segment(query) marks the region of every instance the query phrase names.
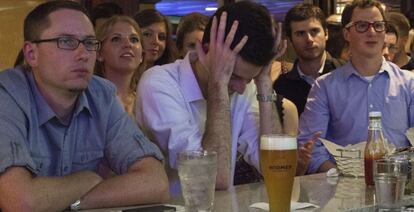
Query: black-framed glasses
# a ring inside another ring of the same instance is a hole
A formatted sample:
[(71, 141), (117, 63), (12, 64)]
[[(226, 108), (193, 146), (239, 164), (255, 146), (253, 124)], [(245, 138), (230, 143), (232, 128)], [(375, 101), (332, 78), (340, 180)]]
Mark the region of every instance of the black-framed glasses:
[(87, 51), (96, 51), (100, 50), (101, 42), (95, 38), (88, 38), (81, 40), (78, 39), (73, 37), (57, 37), (55, 38), (39, 40), (34, 40), (30, 42), (34, 43), (51, 42), (56, 42), (58, 48), (68, 50), (74, 50), (78, 48), (81, 42), (85, 47)]
[(362, 21), (353, 22), (351, 21), (344, 27), (347, 29), (348, 29), (353, 26), (355, 26), (355, 30), (360, 33), (364, 33), (365, 32), (371, 27), (373, 27), (376, 32), (382, 32), (386, 30), (387, 23), (384, 21), (376, 21), (372, 22)]
[(384, 44), (384, 48), (388, 48), (389, 52), (393, 53), (397, 53), (399, 51), (399, 47), (395, 45), (391, 44)]

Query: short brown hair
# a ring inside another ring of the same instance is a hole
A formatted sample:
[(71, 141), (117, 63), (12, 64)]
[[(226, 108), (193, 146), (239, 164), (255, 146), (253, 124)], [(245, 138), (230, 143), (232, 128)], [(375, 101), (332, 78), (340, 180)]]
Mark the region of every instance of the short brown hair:
[(41, 4), (31, 11), (26, 17), (24, 21), (24, 41), (31, 41), (40, 39), (41, 33), (50, 26), (50, 21), (49, 16), (52, 12), (63, 9), (69, 9), (79, 11), (83, 13), (89, 17), (87, 10), (81, 5), (79, 3), (67, 0), (63, 0), (59, 1), (49, 1), (45, 3)]
[(319, 21), (326, 35), (327, 26), (326, 17), (323, 11), (318, 7), (314, 5), (307, 3), (302, 3), (297, 5), (290, 9), (286, 15), (284, 23), (284, 27), (286, 32), (287, 37), (292, 38), (291, 22), (295, 22), (304, 21), (313, 18)]
[(387, 18), (390, 23), (394, 24), (397, 29), (398, 29), (399, 37), (406, 37), (409, 35), (410, 25), (409, 20), (402, 13), (396, 12), (391, 12), (387, 13)]
[(364, 9), (374, 7), (378, 8), (382, 16), (384, 21), (386, 21), (385, 11), (384, 10), (383, 5), (379, 2), (375, 0), (355, 0), (351, 3), (346, 5), (343, 11), (341, 21), (341, 25), (344, 29), (349, 22), (351, 22), (352, 16), (355, 8), (359, 8)]

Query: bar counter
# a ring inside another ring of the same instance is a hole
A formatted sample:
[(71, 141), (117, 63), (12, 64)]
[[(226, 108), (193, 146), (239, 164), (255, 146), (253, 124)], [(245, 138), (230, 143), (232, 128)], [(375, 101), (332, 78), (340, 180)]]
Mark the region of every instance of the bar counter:
[[(328, 212), (339, 211), (357, 211), (361, 212), (370, 211), (375, 211), (375, 191), (374, 187), (365, 187), (364, 178), (344, 177), (327, 178), (325, 173), (317, 174), (298, 177), (295, 178), (295, 183), (292, 196), (292, 201), (304, 202), (308, 202), (319, 206), (319, 208), (307, 208), (299, 211), (324, 211)], [(215, 192), (214, 211), (221, 212), (258, 212), (264, 210), (250, 208), (250, 205), (257, 202), (267, 202), (267, 196), (265, 187), (263, 182), (247, 184), (232, 187), (228, 190)], [(167, 204), (184, 206), (184, 203), (181, 194), (180, 186), (177, 177), (170, 177), (170, 191), (171, 199)], [(404, 197), (403, 205), (414, 204), (414, 194)], [(111, 211), (120, 211), (127, 208), (112, 208), (110, 209), (105, 209), (87, 210), (96, 212)]]

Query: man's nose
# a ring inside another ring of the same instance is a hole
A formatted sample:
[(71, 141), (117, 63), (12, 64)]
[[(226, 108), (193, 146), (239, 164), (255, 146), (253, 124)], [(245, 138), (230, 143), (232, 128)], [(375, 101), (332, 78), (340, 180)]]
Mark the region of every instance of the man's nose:
[(386, 60), (389, 60), (389, 49), (386, 45), (383, 49), (383, 55)]
[(88, 59), (91, 55), (91, 53), (95, 53), (97, 52), (93, 51), (94, 52), (87, 50), (84, 44), (82, 43), (80, 43), (78, 47), (73, 51), (75, 51), (78, 58), (82, 60), (84, 60)]
[(314, 38), (311, 34), (312, 33), (307, 32), (305, 36), (306, 41), (311, 42), (313, 42)]

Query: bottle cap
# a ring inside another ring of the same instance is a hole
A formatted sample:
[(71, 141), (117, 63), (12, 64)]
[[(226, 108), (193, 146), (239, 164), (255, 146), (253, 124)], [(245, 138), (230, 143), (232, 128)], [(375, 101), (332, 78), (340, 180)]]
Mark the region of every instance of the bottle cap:
[(381, 117), (382, 115), (380, 111), (373, 111), (369, 112), (369, 117)]

